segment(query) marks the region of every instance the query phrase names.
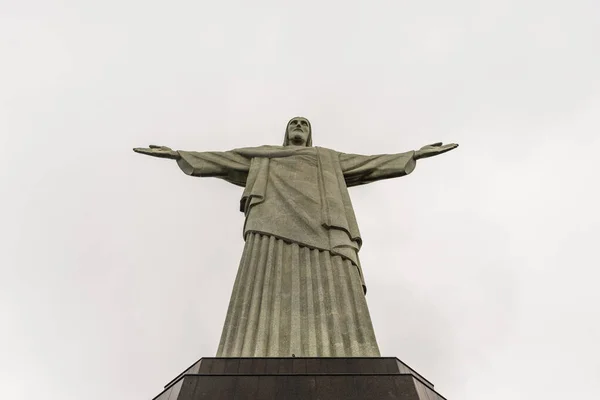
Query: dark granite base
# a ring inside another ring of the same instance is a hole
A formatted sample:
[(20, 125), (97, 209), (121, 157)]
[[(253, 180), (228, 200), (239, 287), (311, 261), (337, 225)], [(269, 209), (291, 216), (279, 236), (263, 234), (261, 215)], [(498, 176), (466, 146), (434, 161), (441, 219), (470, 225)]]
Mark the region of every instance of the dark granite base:
[(153, 400), (228, 400), (232, 399), (323, 400), (379, 400), (388, 399), (411, 400), (445, 400), (442, 396), (435, 392), (432, 384), (396, 358), (202, 358), (167, 385), (162, 393)]

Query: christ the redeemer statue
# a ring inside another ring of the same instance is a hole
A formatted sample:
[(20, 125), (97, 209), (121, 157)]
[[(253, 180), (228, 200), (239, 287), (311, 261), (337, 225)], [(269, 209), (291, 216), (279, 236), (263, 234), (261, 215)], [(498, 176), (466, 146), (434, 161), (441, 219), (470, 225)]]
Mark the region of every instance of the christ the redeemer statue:
[(306, 118), (297, 117), (290, 120), (287, 126), (283, 146), (266, 146), (243, 148), (222, 152), (200, 152), (178, 151), (162, 146), (133, 149), (138, 153), (176, 160), (183, 173), (197, 177), (217, 177), (244, 188), (239, 210), (245, 214), (243, 233), (245, 245), (232, 293), (216, 357), (380, 357), (379, 351), (365, 297), (366, 289), (358, 256), (362, 241), (347, 188), (380, 180), (404, 176), (413, 171), (417, 160), (446, 153), (459, 145), (437, 143), (423, 147), (419, 150), (396, 154), (362, 155), (341, 153), (330, 149), (312, 146), (311, 125)]

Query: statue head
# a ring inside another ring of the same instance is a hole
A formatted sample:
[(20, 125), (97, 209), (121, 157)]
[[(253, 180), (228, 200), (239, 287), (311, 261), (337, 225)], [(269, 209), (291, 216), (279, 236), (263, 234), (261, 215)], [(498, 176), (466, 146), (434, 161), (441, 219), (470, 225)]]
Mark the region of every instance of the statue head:
[(285, 139), (283, 145), (286, 146), (301, 146), (312, 147), (312, 131), (310, 123), (307, 118), (301, 117), (296, 117), (291, 119), (288, 123), (286, 127)]

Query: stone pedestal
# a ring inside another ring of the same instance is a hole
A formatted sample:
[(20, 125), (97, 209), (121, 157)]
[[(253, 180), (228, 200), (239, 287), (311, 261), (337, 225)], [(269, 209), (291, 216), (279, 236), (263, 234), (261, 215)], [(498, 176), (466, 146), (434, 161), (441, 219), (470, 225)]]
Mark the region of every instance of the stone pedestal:
[(406, 400), (446, 400), (435, 391), (433, 385), (409, 367), (396, 358), (299, 358), (202, 358), (168, 384), (163, 392), (153, 400), (271, 400), (385, 400), (389, 399)]

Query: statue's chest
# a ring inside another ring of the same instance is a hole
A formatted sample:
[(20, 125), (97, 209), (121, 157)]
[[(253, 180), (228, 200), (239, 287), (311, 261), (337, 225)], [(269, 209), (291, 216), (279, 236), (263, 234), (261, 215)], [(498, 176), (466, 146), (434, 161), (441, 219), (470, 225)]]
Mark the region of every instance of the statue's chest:
[(288, 157), (271, 159), (269, 165), (269, 181), (267, 187), (267, 198), (284, 198), (288, 201), (298, 200), (302, 200), (303, 204), (309, 205), (303, 202), (308, 200), (310, 204), (315, 205), (320, 203), (319, 180), (319, 169), (317, 157), (310, 155), (295, 155)]
[(305, 181), (316, 182), (319, 171), (318, 161), (316, 155), (308, 154), (303, 155), (296, 155), (280, 158), (274, 158), (270, 160), (269, 171), (270, 175), (279, 179), (290, 180), (299, 183)]

